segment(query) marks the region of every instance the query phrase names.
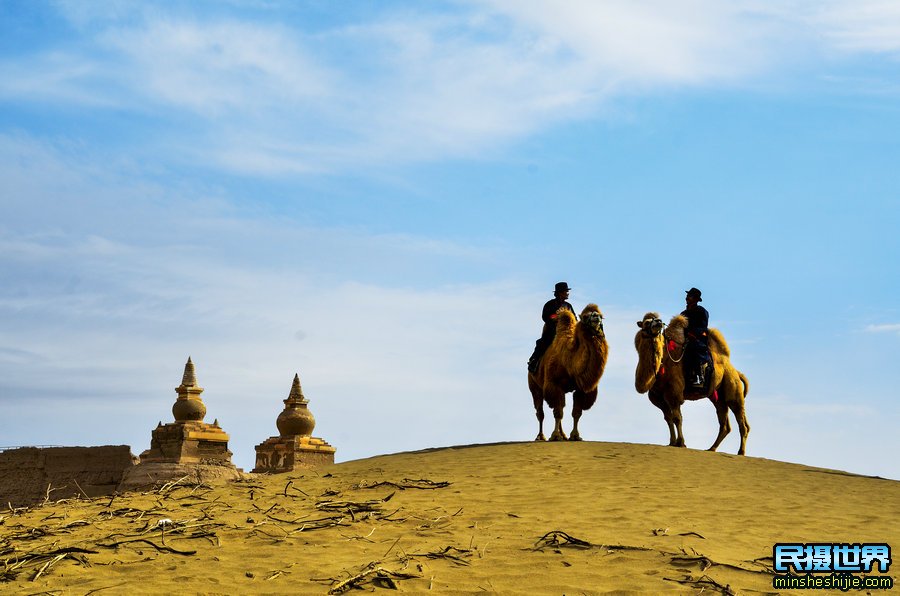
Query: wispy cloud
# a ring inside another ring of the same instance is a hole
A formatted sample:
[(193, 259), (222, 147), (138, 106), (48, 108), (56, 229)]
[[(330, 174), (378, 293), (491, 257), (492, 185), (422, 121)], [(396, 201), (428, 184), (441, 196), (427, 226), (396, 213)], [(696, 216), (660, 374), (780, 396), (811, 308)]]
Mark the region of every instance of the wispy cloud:
[[(758, 2), (721, 3), (705, 0), (676, 3), (653, 0), (638, 2), (559, 2), (490, 0), (443, 6), (438, 14), (383, 9), (374, 19), (311, 28), (297, 19), (276, 23), (252, 5), (221, 7), (203, 21), (188, 12), (148, 7), (137, 12), (118, 9), (102, 14), (63, 2), (65, 13), (88, 37), (78, 47), (62, 45), (0, 62), (0, 96), (10, 100), (78, 103), (94, 108), (109, 107), (143, 114), (155, 121), (151, 138), (171, 159), (247, 174), (271, 175), (322, 172), (342, 168), (481, 155), (558, 123), (592, 116), (618, 97), (665, 88), (741, 84), (777, 70), (788, 55), (806, 55), (821, 41), (848, 52), (894, 52), (900, 18), (893, 4), (872, 0), (850, 9), (839, 3), (794, 2), (779, 10)], [(800, 44), (800, 52), (785, 51)]]
[(288, 107), (298, 110), (316, 103), (334, 101), (333, 83), (329, 81), (330, 73), (315, 62), (304, 45), (302, 33), (270, 25), (265, 26), (232, 21), (208, 22), (200, 23), (182, 20), (157, 19), (143, 23), (138, 27), (108, 29), (99, 38), (99, 45), (116, 53), (122, 61), (122, 77), (128, 77), (130, 87), (147, 99), (168, 103), (188, 109), (208, 118), (231, 115), (235, 110), (251, 116), (262, 110), (286, 111)]
[(864, 331), (871, 333), (895, 333), (900, 334), (900, 324), (871, 324), (866, 327)]
[(748, 17), (748, 10), (739, 3), (721, 3), (704, 0), (672, 3), (659, 0), (637, 2), (617, 1), (599, 3), (586, 0), (549, 4), (538, 0), (492, 0), (487, 3), (531, 32), (538, 42), (546, 46), (553, 44), (568, 50), (575, 59), (583, 61), (592, 77), (617, 81), (625, 92), (639, 86), (708, 84), (741, 78), (754, 73), (766, 64), (767, 50), (763, 43), (770, 35), (764, 23)]
[(618, 97), (664, 89), (745, 83), (783, 69), (788, 56), (811, 56), (831, 47), (847, 52), (892, 52), (898, 49), (900, 11), (891, 3), (872, 0), (858, 4), (794, 2), (778, 8), (752, 1), (725, 4), (708, 0), (674, 3), (661, 1), (559, 2), (492, 0), (442, 5), (436, 14), (385, 9), (366, 20), (311, 27), (295, 17), (277, 23), (252, 5), (219, 6), (211, 18), (199, 19), (190, 12), (148, 7), (140, 11), (114, 10), (103, 15), (65, 2), (66, 15), (88, 36), (78, 45), (59, 44), (0, 62), (0, 96), (9, 101), (64, 102), (136, 112), (153, 120), (151, 138), (172, 159), (243, 173), (270, 175), (328, 171), (337, 168), (482, 155), (512, 140), (540, 132), (555, 124), (594, 115)]
[(808, 13), (814, 25), (822, 31), (829, 44), (836, 48), (848, 52), (870, 52), (900, 55), (900, 5), (890, 0), (861, 0), (849, 3), (838, 0), (829, 0), (825, 2), (813, 3), (812, 10)]

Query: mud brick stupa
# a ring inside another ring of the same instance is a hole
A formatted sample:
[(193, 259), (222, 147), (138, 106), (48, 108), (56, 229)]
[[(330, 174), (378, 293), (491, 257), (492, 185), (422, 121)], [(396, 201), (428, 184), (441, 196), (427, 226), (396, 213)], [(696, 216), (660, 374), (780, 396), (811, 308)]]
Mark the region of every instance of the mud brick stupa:
[(285, 408), (277, 418), (276, 423), (280, 436), (270, 438), (256, 446), (256, 463), (253, 473), (279, 473), (312, 468), (334, 462), (335, 448), (323, 440), (311, 436), (316, 422), (308, 406), (308, 400), (304, 397), (300, 384), (299, 375), (295, 374), (289, 397), (284, 400)]
[(152, 432), (150, 449), (140, 453), (140, 463), (126, 472), (119, 490), (132, 489), (187, 476), (190, 481), (199, 482), (220, 478), (239, 479), (242, 472), (231, 463), (232, 454), (228, 449), (229, 436), (219, 426), (217, 420), (210, 424), (203, 422), (207, 409), (199, 395), (205, 390), (197, 384), (193, 362), (189, 357), (184, 370), (182, 382), (175, 390), (178, 396), (172, 408), (175, 422), (164, 425), (160, 422)]

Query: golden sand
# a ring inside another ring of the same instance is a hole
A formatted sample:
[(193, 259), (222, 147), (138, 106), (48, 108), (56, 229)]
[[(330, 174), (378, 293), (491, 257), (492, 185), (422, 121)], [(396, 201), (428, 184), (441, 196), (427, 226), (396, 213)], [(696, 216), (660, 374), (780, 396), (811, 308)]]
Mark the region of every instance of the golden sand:
[(900, 548), (900, 482), (755, 458), (658, 446), (615, 443), (533, 443), (529, 442), (448, 448), (383, 456), (337, 464), (313, 472), (254, 477), (242, 482), (210, 485), (168, 484), (149, 492), (89, 500), (68, 500), (27, 509), (0, 512), (0, 594), (321, 594), (394, 588), (407, 593), (595, 594), (606, 593), (772, 593), (772, 551), (774, 542), (884, 542)]

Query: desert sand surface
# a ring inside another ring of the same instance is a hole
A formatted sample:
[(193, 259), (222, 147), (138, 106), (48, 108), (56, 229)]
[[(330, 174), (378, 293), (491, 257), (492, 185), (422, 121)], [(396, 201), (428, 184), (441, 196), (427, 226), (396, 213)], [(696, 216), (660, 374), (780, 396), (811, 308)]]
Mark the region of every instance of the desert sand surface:
[(900, 482), (756, 458), (659, 446), (596, 442), (523, 442), (444, 448), (374, 457), (291, 474), (249, 477), (241, 482), (197, 485), (188, 478), (144, 492), (95, 499), (69, 500), (0, 512), (0, 594), (322, 594), (395, 589), (405, 593), (499, 594), (545, 594), (772, 593), (772, 551), (774, 542), (885, 542), (897, 548), (900, 542)]

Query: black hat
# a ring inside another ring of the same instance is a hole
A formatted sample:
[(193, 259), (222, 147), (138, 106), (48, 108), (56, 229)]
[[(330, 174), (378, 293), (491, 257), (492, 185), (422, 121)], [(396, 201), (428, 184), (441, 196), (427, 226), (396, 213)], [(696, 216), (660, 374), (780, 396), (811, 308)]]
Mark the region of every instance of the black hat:
[(700, 290), (694, 287), (690, 288), (692, 289), (686, 291), (687, 296), (694, 297), (696, 297), (698, 302), (702, 300), (701, 295), (702, 295)]
[(570, 289), (566, 282), (559, 282), (555, 284), (555, 288), (554, 293), (559, 293), (568, 291), (572, 290)]

